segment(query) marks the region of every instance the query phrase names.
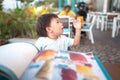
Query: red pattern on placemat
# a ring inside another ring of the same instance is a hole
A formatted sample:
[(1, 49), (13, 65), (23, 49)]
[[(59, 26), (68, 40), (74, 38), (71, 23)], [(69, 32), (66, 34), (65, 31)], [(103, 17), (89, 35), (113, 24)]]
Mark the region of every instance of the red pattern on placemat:
[(77, 75), (75, 71), (71, 69), (64, 69), (63, 67), (62, 71), (62, 75), (61, 73), (62, 79), (63, 80), (77, 80)]
[(70, 57), (72, 61), (77, 61), (83, 63), (87, 63), (88, 62), (86, 58), (84, 58), (86, 57), (81, 54), (72, 54), (71, 52)]

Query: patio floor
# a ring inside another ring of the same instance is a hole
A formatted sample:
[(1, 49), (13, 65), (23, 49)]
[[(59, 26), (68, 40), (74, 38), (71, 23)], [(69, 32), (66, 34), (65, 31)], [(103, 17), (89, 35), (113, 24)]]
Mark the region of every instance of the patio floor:
[(111, 29), (106, 30), (108, 31), (103, 31), (103, 32), (98, 29), (97, 30), (94, 26), (93, 31), (93, 32), (95, 43), (96, 44), (91, 44), (91, 42), (85, 37), (84, 39), (84, 36), (81, 40), (81, 42), (79, 46), (75, 48), (72, 48), (72, 50), (83, 52), (92, 52), (99, 57), (99, 58), (102, 62), (103, 63), (120, 63), (120, 33), (117, 37), (113, 38), (111, 36), (112, 32)]

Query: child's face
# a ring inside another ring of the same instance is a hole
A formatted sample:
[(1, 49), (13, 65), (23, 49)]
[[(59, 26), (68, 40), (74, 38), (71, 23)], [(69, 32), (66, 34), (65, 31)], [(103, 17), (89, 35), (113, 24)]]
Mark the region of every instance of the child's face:
[(59, 35), (63, 34), (63, 24), (61, 23), (59, 18), (54, 18), (51, 20), (50, 27), (51, 33), (56, 36), (61, 36)]

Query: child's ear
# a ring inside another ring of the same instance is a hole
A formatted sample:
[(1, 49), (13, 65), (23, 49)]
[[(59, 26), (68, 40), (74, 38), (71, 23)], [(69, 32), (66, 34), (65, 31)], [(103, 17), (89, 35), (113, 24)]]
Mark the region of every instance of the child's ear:
[(50, 27), (46, 27), (46, 31), (51, 33), (52, 31)]

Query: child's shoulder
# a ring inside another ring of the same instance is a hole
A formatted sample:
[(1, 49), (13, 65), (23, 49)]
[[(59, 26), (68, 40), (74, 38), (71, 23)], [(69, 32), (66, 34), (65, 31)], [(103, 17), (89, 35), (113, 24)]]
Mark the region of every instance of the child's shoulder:
[(38, 40), (46, 40), (48, 38), (46, 37), (39, 37)]
[(64, 35), (61, 35), (60, 38), (63, 39), (68, 39), (70, 38)]

